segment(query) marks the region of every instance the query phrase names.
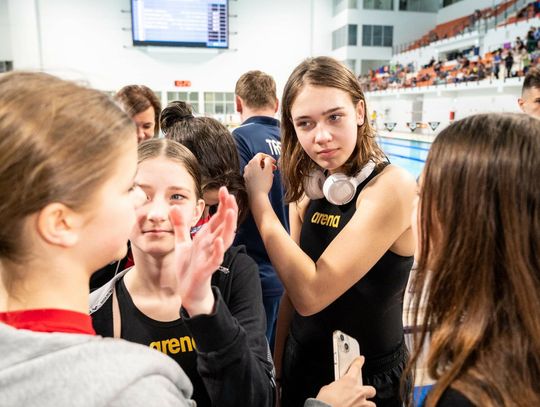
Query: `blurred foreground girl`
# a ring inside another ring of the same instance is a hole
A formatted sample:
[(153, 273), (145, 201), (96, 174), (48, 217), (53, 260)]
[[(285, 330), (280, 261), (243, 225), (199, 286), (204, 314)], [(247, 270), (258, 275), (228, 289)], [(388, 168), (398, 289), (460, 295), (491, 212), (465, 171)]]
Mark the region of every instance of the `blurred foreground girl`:
[(439, 133), (430, 150), (419, 184), (418, 198), (412, 220), (418, 239), (418, 265), (412, 285), (414, 320), (410, 322), (421, 328), (414, 340), (416, 345), (408, 371), (413, 372), (421, 354), (423, 346), (427, 348), (426, 366), (429, 374), (436, 382), (425, 402), (426, 407), (481, 407), (540, 406), (540, 239), (540, 127), (537, 119), (517, 114), (484, 114), (469, 117), (452, 124)]

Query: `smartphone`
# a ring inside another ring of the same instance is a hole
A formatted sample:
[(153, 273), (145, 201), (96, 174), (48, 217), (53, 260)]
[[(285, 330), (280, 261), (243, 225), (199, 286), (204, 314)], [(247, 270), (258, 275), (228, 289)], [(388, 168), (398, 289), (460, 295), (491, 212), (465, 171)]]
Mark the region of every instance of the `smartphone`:
[[(334, 364), (335, 379), (338, 379), (345, 375), (354, 359), (360, 356), (360, 352), (359, 345), (356, 339), (338, 330), (333, 332), (333, 342)], [(360, 374), (359, 379), (359, 383), (362, 384), (362, 378)]]

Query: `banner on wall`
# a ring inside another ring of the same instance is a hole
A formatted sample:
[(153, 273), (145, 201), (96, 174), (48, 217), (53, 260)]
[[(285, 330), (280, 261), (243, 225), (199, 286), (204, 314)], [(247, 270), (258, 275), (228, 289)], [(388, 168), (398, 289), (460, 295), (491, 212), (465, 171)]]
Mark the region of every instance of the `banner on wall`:
[(395, 128), (397, 124), (396, 122), (385, 122), (384, 125), (387, 131), (392, 132)]
[(440, 122), (438, 121), (433, 121), (428, 122), (429, 125), (433, 132), (434, 131), (438, 128), (438, 127), (440, 124)]

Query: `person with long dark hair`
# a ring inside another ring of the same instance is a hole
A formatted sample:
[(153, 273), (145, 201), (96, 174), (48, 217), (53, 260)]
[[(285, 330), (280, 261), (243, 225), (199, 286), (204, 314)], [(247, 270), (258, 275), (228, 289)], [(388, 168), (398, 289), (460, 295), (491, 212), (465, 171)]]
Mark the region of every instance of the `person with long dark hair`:
[(408, 323), (419, 327), (414, 339), (415, 346), (407, 372), (414, 373), (421, 360), (425, 360), (427, 374), (436, 381), (425, 402), (425, 407), (485, 407), (540, 406), (540, 256), (540, 128), (537, 119), (521, 114), (483, 114), (465, 118), (452, 124), (440, 132), (431, 147), (419, 182), (418, 195), (412, 217), (413, 228), (418, 236), (417, 267), (411, 283), (413, 320)]

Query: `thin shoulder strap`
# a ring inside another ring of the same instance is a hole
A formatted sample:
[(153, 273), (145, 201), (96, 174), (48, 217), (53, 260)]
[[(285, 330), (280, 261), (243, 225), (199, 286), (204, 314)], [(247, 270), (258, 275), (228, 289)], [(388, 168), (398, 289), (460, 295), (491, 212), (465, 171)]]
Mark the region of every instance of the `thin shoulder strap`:
[(118, 299), (116, 291), (116, 284), (113, 285), (112, 300), (112, 305), (113, 327), (113, 338), (121, 338), (121, 317)]

